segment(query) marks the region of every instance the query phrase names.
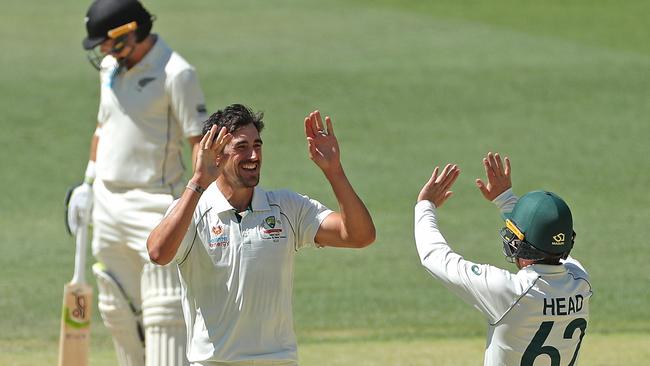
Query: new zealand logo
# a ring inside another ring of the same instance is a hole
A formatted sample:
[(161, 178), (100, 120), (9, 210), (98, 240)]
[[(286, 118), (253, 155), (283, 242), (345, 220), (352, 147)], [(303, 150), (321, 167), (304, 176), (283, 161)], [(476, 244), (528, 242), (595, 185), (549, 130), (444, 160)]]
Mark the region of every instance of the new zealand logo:
[(140, 91), (148, 84), (156, 79), (157, 78), (151, 77), (144, 77), (138, 81), (139, 89)]
[(554, 234), (552, 245), (564, 245), (565, 239), (565, 234), (563, 233), (559, 233), (555, 235)]

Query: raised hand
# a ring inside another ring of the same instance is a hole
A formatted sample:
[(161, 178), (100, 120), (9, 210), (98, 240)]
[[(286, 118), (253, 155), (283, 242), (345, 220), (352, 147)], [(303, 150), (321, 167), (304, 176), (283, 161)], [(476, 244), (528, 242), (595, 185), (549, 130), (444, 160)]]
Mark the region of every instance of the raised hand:
[(508, 189), (512, 187), (511, 178), (511, 172), (510, 161), (508, 157), (504, 157), (505, 165), (502, 161), (500, 155), (497, 153), (488, 152), (487, 155), (483, 159), (483, 166), (484, 164), (487, 179), (487, 183), (486, 183), (480, 179), (476, 179), (476, 185), (487, 200), (491, 201), (493, 200)]
[(422, 188), (418, 196), (418, 201), (427, 200), (432, 202), (437, 207), (441, 207), (444, 202), (454, 193), (449, 190), (460, 174), (460, 170), (457, 165), (447, 164), (439, 175), (439, 167), (436, 166), (430, 178)]
[(336, 138), (330, 117), (327, 115), (325, 119), (327, 130), (323, 125), (322, 119), (319, 111), (317, 110), (309, 114), (305, 119), (305, 134), (307, 139), (309, 155), (310, 159), (326, 174), (341, 168), (340, 157), (340, 152), (338, 142)]
[(226, 127), (222, 127), (217, 136), (217, 125), (213, 125), (209, 132), (203, 136), (199, 143), (199, 149), (197, 155), (197, 159), (195, 171), (191, 180), (204, 189), (217, 179), (220, 173), (219, 162), (222, 157), (225, 146), (232, 140), (233, 136), (228, 132)]

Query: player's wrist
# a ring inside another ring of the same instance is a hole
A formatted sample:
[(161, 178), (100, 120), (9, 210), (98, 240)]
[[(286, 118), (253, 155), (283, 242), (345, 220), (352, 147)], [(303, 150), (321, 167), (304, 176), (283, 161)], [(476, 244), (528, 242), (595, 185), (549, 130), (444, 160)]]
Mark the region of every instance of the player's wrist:
[(186, 186), (186, 188), (199, 194), (200, 195), (204, 193), (207, 188), (209, 184), (205, 182), (200, 179), (193, 177), (193, 178), (189, 180)]
[(332, 180), (337, 180), (342, 178), (346, 178), (346, 177), (345, 173), (341, 164), (335, 164), (337, 165), (330, 166), (322, 170), (327, 179), (331, 181)]

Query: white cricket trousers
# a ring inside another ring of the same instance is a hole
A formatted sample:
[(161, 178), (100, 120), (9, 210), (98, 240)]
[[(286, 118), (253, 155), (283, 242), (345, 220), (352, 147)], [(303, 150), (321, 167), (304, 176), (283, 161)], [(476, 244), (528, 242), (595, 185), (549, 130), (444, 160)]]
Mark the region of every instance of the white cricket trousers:
[[(170, 187), (154, 190), (130, 189), (122, 189), (110, 186), (97, 179), (93, 186), (94, 199), (93, 216), (93, 255), (101, 262), (121, 286), (129, 299), (141, 313), (145, 332), (146, 350), (140, 345), (132, 344), (134, 326), (126, 324), (124, 332), (131, 332), (130, 337), (119, 339), (122, 325), (125, 314), (115, 315), (116, 321), (112, 322), (111, 315), (102, 313), (105, 325), (111, 329), (119, 363), (124, 366), (143, 365), (146, 351), (146, 366), (171, 366), (188, 365), (185, 352), (186, 342), (186, 331), (181, 306), (181, 289), (176, 265), (159, 266), (150, 262), (146, 246), (148, 235), (160, 222), (174, 198), (174, 193)], [(128, 309), (117, 309), (116, 312), (121, 312)], [(103, 288), (99, 287), (101, 297)]]

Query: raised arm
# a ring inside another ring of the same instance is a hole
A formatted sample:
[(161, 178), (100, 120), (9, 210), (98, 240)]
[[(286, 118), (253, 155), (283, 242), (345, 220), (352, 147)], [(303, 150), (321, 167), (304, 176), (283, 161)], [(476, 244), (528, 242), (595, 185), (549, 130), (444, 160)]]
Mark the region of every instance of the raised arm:
[(450, 248), (439, 229), (436, 214), (437, 210), (452, 194), (450, 189), (459, 175), (460, 171), (456, 165), (447, 164), (441, 171), (436, 167), (432, 175), (420, 192), (415, 209), (415, 237), (417, 250), (422, 264), (432, 276), (440, 280), (442, 284), (478, 310), (491, 322), (497, 321), (511, 305), (522, 293), (509, 272), (489, 265), (481, 264), (466, 260)]
[(305, 118), (305, 131), (310, 159), (321, 169), (331, 186), (336, 198), (340, 211), (328, 215), (321, 224), (316, 234), (315, 239), (316, 244), (324, 246), (356, 248), (361, 248), (371, 244), (375, 239), (375, 227), (371, 217), (365, 205), (356, 193), (346, 176), (340, 161), (340, 150), (330, 117), (325, 117), (326, 129), (324, 125), (319, 111), (315, 111)]
[(219, 176), (220, 170), (218, 166), (218, 160), (225, 146), (232, 138), (225, 127), (220, 130), (216, 139), (214, 137), (217, 133), (217, 127), (215, 124), (210, 131), (200, 139), (194, 173), (187, 187), (176, 204), (149, 235), (147, 242), (147, 247), (150, 259), (155, 263), (163, 265), (168, 264), (174, 257), (189, 227), (196, 207), (202, 192)]

